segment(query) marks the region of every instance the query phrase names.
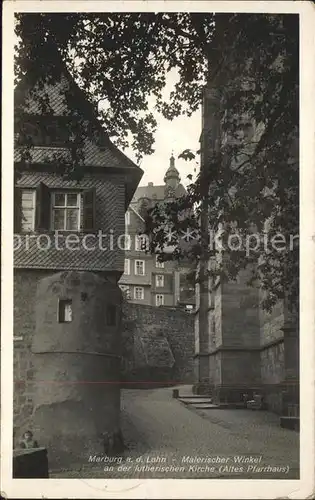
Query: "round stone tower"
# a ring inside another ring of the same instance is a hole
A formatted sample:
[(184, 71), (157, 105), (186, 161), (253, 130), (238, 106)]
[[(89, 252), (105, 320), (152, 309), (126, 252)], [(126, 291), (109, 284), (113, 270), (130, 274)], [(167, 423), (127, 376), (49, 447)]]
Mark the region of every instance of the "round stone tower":
[(90, 455), (101, 455), (111, 452), (121, 444), (119, 416), (120, 412), (120, 388), (119, 384), (121, 303), (122, 298), (120, 287), (95, 273), (71, 271), (58, 273), (43, 279), (39, 283), (37, 291), (36, 316), (36, 329), (32, 346), (35, 374), (35, 383), (33, 423), (33, 430), (41, 446), (47, 447), (50, 467), (63, 467), (72, 462), (87, 463)]

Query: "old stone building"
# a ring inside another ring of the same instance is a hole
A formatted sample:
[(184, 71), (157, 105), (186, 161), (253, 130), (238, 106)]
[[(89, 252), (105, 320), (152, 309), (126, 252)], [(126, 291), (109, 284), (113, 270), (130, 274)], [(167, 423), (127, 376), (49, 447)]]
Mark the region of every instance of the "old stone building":
[(147, 209), (158, 203), (164, 203), (179, 198), (187, 192), (180, 181), (179, 173), (175, 166), (175, 160), (173, 154), (170, 159), (170, 164), (166, 171), (164, 178), (165, 185), (155, 185), (151, 182), (146, 186), (139, 186), (132, 199), (126, 215), (126, 231), (128, 235), (128, 246), (126, 246), (124, 273), (119, 282), (129, 301), (133, 303), (156, 306), (178, 306), (189, 311), (193, 309), (195, 302), (194, 286), (187, 279), (187, 275), (191, 270), (189, 265), (181, 265), (173, 261), (160, 262), (157, 255), (152, 255), (148, 250), (148, 241), (146, 236), (141, 234), (145, 227), (144, 217)]
[[(38, 82), (26, 77), (15, 90), (15, 119), (21, 121), (26, 136), (16, 137), (15, 167), (19, 172), (15, 188), (14, 300), (14, 424), (16, 439), (27, 429), (31, 429), (41, 445), (48, 447), (50, 466), (62, 466), (70, 456), (78, 461), (86, 459), (86, 453), (102, 453), (119, 443), (120, 390), (118, 385), (120, 365), (121, 303), (122, 297), (118, 282), (124, 270), (124, 252), (116, 242), (125, 231), (125, 213), (143, 173), (140, 169), (113, 145), (99, 123), (94, 109), (61, 62), (55, 69), (55, 81), (51, 81), (42, 67)], [(82, 174), (79, 179), (62, 176), (59, 170), (63, 163), (70, 163), (73, 144), (68, 124), (76, 126), (78, 135), (84, 138), (82, 148)], [(31, 138), (32, 145), (27, 162), (22, 156), (25, 137)], [(46, 109), (42, 105), (41, 96), (45, 99)]]
[[(197, 287), (195, 326), (195, 389), (200, 392), (211, 392), (215, 401), (240, 402), (245, 392), (251, 396), (256, 392), (262, 394), (268, 409), (279, 414), (298, 417), (299, 411), (299, 335), (298, 318), (290, 310), (289, 304), (285, 301), (279, 301), (270, 314), (263, 310), (261, 306), (262, 293), (259, 286), (251, 287), (247, 285), (249, 270), (245, 270), (239, 274), (237, 282), (223, 282), (218, 279), (204, 279)], [(229, 91), (229, 82), (226, 77), (224, 63), (217, 72), (212, 68), (213, 77), (209, 79), (205, 89), (202, 108), (201, 161), (201, 169), (205, 166), (209, 156), (220, 148), (221, 141), (226, 140), (221, 128), (222, 116), (226, 110), (222, 106), (224, 93)], [(216, 68), (218, 54), (227, 53), (225, 60), (232, 64), (230, 46), (222, 45), (218, 37), (218, 50), (214, 50), (210, 60), (212, 65)], [(218, 33), (228, 33), (228, 28), (224, 25), (229, 23), (228, 15), (219, 15), (216, 22), (221, 24)], [(211, 264), (206, 258), (201, 263), (201, 268), (205, 273)], [(206, 220), (202, 230), (208, 231)]]

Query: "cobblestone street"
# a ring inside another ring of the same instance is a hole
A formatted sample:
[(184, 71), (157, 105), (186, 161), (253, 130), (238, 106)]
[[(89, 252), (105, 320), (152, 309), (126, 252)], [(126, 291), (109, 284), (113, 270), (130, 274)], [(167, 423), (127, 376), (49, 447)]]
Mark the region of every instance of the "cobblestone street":
[(299, 434), (293, 431), (282, 429), (279, 425), (279, 416), (267, 412), (243, 410), (220, 410), (212, 409), (207, 411), (190, 409), (172, 397), (172, 387), (146, 390), (126, 389), (122, 391), (122, 399), (121, 426), (127, 448), (123, 456), (118, 459), (118, 463), (104, 463), (91, 462), (82, 468), (60, 473), (51, 473), (50, 477), (121, 478), (219, 478), (274, 478), (299, 479)]

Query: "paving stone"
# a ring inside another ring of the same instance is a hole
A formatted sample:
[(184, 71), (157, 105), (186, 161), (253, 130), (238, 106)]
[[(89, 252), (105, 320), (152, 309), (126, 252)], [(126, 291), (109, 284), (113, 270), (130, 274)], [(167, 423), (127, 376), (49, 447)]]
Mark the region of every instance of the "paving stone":
[(208, 404), (212, 403), (211, 399), (207, 398), (184, 398), (178, 397), (179, 401), (181, 401), (186, 404), (199, 404), (208, 403)]
[[(128, 447), (122, 458), (124, 464), (132, 463), (129, 471), (122, 471), (119, 465), (113, 466), (112, 470), (104, 470), (104, 464), (89, 463), (82, 469), (78, 469), (74, 461), (72, 469), (63, 473), (51, 471), (50, 477), (76, 478), (198, 478), (279, 479), (299, 479), (299, 433), (281, 428), (278, 416), (265, 412), (250, 412), (246, 410), (213, 410), (190, 409), (190, 405), (185, 406), (171, 396), (173, 388), (146, 389), (122, 389), (121, 414), (121, 425), (125, 443)], [(225, 470), (220, 470), (218, 464), (210, 464), (214, 471), (201, 470), (183, 462), (184, 457), (218, 459), (230, 459), (231, 463), (238, 457), (261, 457), (259, 467), (289, 467), (288, 473), (257, 473), (250, 471), (244, 465), (244, 472), (236, 474)], [(169, 472), (165, 473), (160, 468), (165, 465), (172, 467), (185, 467), (185, 471), (173, 473)], [(134, 470), (136, 463), (153, 467), (153, 471)], [(152, 461), (161, 457), (166, 459), (166, 463), (152, 465)]]

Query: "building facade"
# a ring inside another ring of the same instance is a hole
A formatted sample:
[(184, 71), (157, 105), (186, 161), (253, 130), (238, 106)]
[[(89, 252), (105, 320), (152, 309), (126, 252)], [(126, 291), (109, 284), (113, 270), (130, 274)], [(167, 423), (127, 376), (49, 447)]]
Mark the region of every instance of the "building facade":
[[(14, 303), (14, 426), (17, 439), (27, 429), (31, 429), (41, 445), (48, 447), (50, 466), (64, 466), (75, 454), (79, 462), (86, 459), (86, 453), (102, 453), (120, 443), (120, 392), (118, 382), (120, 375), (120, 341), (122, 297), (118, 282), (124, 270), (124, 252), (117, 243), (119, 236), (125, 232), (125, 213), (143, 173), (140, 169), (113, 145), (99, 123), (94, 109), (60, 60), (60, 67), (55, 69), (55, 78), (53, 82), (43, 67), (37, 81), (21, 81), (15, 91), (15, 120), (22, 122), (23, 134), (16, 133), (15, 168), (18, 173), (15, 186)], [(73, 141), (69, 134), (68, 124), (75, 126), (78, 136), (83, 139), (79, 178), (59, 173), (62, 165), (71, 165)], [(23, 154), (26, 137), (32, 143), (26, 162)], [(47, 112), (42, 107), (42, 97), (45, 101)], [(114, 382), (104, 386), (103, 379)], [(78, 442), (77, 435), (85, 437)]]
[(141, 234), (145, 227), (145, 222), (144, 218), (146, 210), (157, 203), (163, 203), (178, 198), (187, 192), (181, 183), (179, 173), (175, 166), (175, 160), (172, 154), (170, 164), (165, 174), (164, 179), (165, 184), (156, 186), (151, 182), (146, 186), (138, 187), (126, 213), (126, 231), (127, 235), (124, 272), (119, 283), (127, 298), (131, 302), (146, 305), (171, 307), (178, 306), (190, 311), (194, 307), (195, 299), (195, 293), (194, 286), (187, 281), (187, 274), (190, 270), (189, 266), (180, 266), (175, 262), (160, 262), (157, 255), (152, 255), (148, 250), (148, 241), (146, 236)]
[[(254, 392), (262, 394), (268, 409), (282, 415), (298, 417), (299, 411), (299, 328), (297, 315), (292, 314), (286, 300), (279, 301), (270, 314), (261, 308), (262, 291), (259, 286), (251, 287), (247, 285), (250, 269), (241, 271), (236, 282), (223, 282), (219, 279), (205, 279), (197, 285), (196, 296), (195, 337), (195, 391), (211, 393), (215, 401), (230, 402), (241, 402), (245, 392), (251, 397)], [(222, 116), (225, 111), (222, 106), (224, 92), (229, 90), (229, 83), (226, 78), (223, 66), (208, 83), (204, 91), (201, 144), (201, 168), (205, 168), (209, 156), (220, 148), (221, 141), (225, 139), (221, 127)], [(205, 274), (212, 264), (205, 258), (200, 263), (201, 272)], [(222, 15), (217, 18), (217, 23), (229, 23), (226, 15)], [(206, 218), (202, 229), (205, 234), (209, 230)], [(218, 54), (228, 47), (221, 45)], [(258, 130), (254, 128), (251, 133), (260, 135)], [(215, 56), (211, 64), (216, 65)]]

